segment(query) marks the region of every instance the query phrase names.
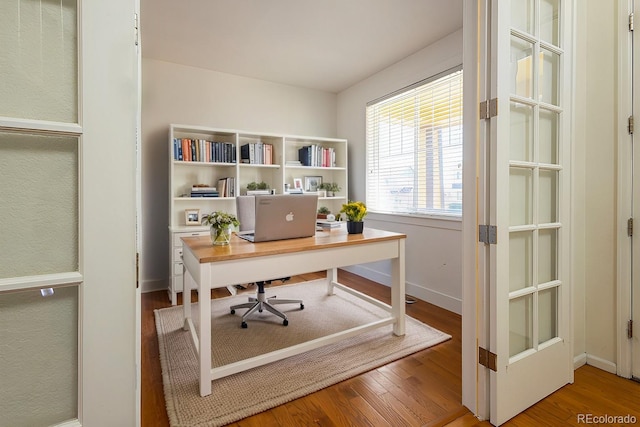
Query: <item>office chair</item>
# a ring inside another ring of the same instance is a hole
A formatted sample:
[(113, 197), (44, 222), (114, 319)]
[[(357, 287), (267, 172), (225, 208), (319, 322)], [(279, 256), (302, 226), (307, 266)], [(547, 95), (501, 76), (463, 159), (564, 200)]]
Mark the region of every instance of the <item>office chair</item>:
[[(283, 326), (288, 326), (288, 319), (286, 315), (274, 307), (274, 305), (281, 304), (300, 304), (300, 310), (304, 309), (304, 305), (302, 300), (285, 299), (277, 299), (276, 296), (267, 298), (264, 291), (265, 281), (260, 281), (255, 283), (257, 287), (257, 293), (256, 297), (249, 297), (249, 302), (232, 306), (230, 308), (231, 314), (235, 314), (235, 310), (245, 308), (249, 309), (243, 314), (241, 328), (247, 328), (248, 326), (246, 322), (247, 318), (256, 311), (261, 312), (265, 309), (271, 313), (283, 319)], [(239, 231), (246, 231), (255, 229), (255, 196), (236, 196), (236, 211), (238, 215), (239, 224)], [(290, 278), (280, 278), (284, 282)], [(265, 283), (271, 283), (270, 280)]]

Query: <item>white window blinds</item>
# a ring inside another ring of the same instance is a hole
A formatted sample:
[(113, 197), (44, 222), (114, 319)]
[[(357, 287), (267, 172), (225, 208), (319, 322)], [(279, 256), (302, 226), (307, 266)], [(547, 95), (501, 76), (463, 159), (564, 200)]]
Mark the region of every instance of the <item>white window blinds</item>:
[(462, 67), (457, 67), (368, 104), (366, 111), (367, 169), (367, 192), (366, 201), (369, 211), (387, 213), (462, 216), (462, 113)]

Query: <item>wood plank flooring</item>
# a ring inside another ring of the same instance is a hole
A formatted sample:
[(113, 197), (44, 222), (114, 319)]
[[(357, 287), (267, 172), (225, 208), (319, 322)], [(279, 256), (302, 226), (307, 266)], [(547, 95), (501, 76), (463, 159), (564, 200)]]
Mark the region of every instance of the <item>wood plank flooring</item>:
[[(461, 403), (461, 316), (418, 299), (414, 304), (406, 304), (407, 314), (453, 336), (451, 340), (288, 403), (232, 424), (237, 427), (360, 426), (490, 426), (489, 422), (480, 422)], [(576, 371), (574, 384), (568, 385), (509, 421), (507, 426), (542, 426), (580, 425), (580, 414), (634, 416), (640, 425), (640, 384), (624, 379), (589, 366), (583, 366)], [(165, 406), (153, 310), (170, 306), (166, 291), (142, 294), (142, 371), (141, 426), (146, 427), (169, 427)], [(338, 279), (346, 285), (386, 302), (390, 302), (390, 290), (386, 287), (341, 270)], [(323, 277), (318, 272), (293, 278), (287, 284)], [(214, 290), (212, 297), (228, 296), (227, 290)], [(253, 293), (256, 289), (252, 287), (247, 292)]]

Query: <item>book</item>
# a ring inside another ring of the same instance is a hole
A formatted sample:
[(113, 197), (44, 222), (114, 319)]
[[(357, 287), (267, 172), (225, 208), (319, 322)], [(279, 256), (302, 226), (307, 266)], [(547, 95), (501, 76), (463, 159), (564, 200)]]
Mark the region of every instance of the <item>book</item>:
[(203, 198), (208, 197), (219, 197), (219, 193), (217, 192), (191, 192), (190, 196), (193, 197), (199, 197)]
[(322, 227), (325, 228), (338, 228), (341, 226), (342, 222), (338, 221), (330, 221), (321, 219), (317, 219), (316, 224), (317, 222), (317, 225)]
[(216, 192), (218, 188), (214, 187), (194, 186), (193, 186), (191, 190), (193, 192)]
[(250, 163), (250, 150), (249, 145), (248, 143), (241, 146), (241, 163)]
[(264, 144), (264, 164), (268, 164), (269, 165), (273, 164), (273, 145), (269, 144)]

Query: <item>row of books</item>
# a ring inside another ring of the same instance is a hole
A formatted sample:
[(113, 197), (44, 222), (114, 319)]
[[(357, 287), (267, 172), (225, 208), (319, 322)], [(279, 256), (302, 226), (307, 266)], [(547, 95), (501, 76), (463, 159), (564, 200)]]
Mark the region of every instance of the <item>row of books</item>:
[(219, 197), (219, 192), (218, 192), (216, 187), (197, 186), (193, 186), (191, 190), (190, 196), (193, 197)]
[(335, 167), (336, 165), (335, 150), (331, 147), (325, 147), (318, 145), (310, 145), (302, 147), (298, 151), (298, 159), (303, 166), (322, 167)]
[(248, 143), (241, 146), (240, 151), (241, 162), (251, 164), (263, 164), (268, 165), (273, 164), (273, 144), (258, 142), (256, 143)]
[(235, 145), (231, 143), (210, 141), (203, 139), (174, 138), (173, 142), (174, 160), (185, 161), (204, 162), (236, 163), (236, 154)]
[(226, 177), (218, 179), (218, 185), (217, 185), (220, 198), (221, 197), (235, 197), (235, 177)]

